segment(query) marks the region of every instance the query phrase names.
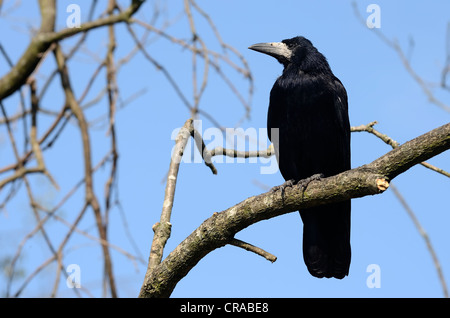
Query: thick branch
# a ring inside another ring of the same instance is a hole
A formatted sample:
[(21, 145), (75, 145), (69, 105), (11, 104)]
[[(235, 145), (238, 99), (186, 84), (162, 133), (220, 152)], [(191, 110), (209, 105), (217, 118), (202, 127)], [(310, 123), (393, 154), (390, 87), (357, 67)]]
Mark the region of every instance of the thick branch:
[(55, 24), (56, 14), (56, 5), (55, 0), (40, 0), (39, 3), (41, 15), (41, 25), (38, 34), (34, 37), (26, 51), (9, 73), (0, 79), (0, 100), (10, 95), (18, 89), (22, 85), (23, 85), (28, 77), (34, 70), (43, 56), (45, 52), (49, 47), (51, 43), (44, 41), (46, 34), (53, 32)]
[(310, 183), (304, 193), (297, 185), (286, 189), (282, 197), (281, 191), (269, 192), (249, 198), (226, 210), (219, 213), (215, 213), (203, 223), (168, 255), (164, 261), (146, 273), (139, 297), (169, 297), (178, 282), (208, 253), (231, 242), (237, 232), (259, 221), (313, 206), (346, 200), (384, 192), (390, 184), (388, 182), (414, 165), (432, 157), (450, 148), (450, 123), (416, 138), (402, 145), (369, 164), (334, 176)]
[(450, 123), (433, 130), (410, 141), (394, 149), (385, 155), (372, 162), (368, 167), (375, 170), (378, 173), (385, 176), (389, 179), (392, 179), (404, 172), (413, 166), (435, 156), (449, 148), (450, 140)]
[(46, 35), (52, 32), (54, 28), (56, 15), (55, 10), (56, 5), (54, 0), (40, 0), (39, 2), (41, 14), (41, 26), (37, 36), (34, 37), (26, 51), (9, 73), (0, 79), (0, 100), (1, 100), (10, 95), (23, 85), (28, 77), (36, 67), (44, 54), (51, 44), (46, 40)]
[[(400, 144), (387, 135), (381, 133), (373, 128), (374, 125), (378, 123), (375, 121), (371, 122), (371, 123), (354, 127), (351, 127), (351, 131), (354, 132), (358, 132), (365, 131), (374, 135), (383, 141), (387, 144), (394, 148), (398, 147)], [(429, 169), (437, 172), (445, 176), (450, 177), (450, 173), (433, 165), (432, 165), (427, 162), (422, 162), (421, 165)]]

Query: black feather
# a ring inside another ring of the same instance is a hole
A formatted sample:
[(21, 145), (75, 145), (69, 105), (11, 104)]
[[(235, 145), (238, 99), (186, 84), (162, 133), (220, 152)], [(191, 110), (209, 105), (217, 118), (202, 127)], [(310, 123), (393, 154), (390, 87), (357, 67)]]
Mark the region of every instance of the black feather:
[[(282, 41), (290, 51), (289, 55), (283, 52), (287, 59), (277, 59), (284, 64), (283, 73), (276, 81), (271, 91), (267, 125), (270, 139), (274, 144), (279, 168), (284, 179), (298, 181), (316, 174), (321, 174), (328, 177), (350, 169), (350, 127), (348, 115), (348, 102), (346, 90), (339, 79), (334, 76), (326, 59), (308, 40), (302, 37), (298, 37)], [(320, 206), (299, 211), (304, 225), (303, 234), (303, 254), (305, 263), (312, 276), (342, 278), (348, 275), (351, 257), (350, 238), (350, 215), (351, 205), (350, 201)], [(274, 138), (272, 129), (278, 129), (278, 138)]]

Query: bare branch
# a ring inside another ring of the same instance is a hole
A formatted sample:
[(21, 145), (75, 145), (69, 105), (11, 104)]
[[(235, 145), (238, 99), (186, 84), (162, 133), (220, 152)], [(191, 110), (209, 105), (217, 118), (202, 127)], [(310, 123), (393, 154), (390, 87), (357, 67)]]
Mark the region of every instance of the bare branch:
[[(387, 135), (381, 133), (373, 128), (373, 126), (378, 123), (375, 121), (368, 124), (354, 127), (351, 127), (351, 131), (354, 132), (360, 132), (364, 131), (370, 133), (374, 135), (389, 145), (393, 148), (397, 148), (400, 144)], [(439, 173), (445, 176), (450, 177), (450, 173), (444, 170), (426, 162), (419, 163), (429, 169)]]
[(137, 0), (133, 0), (129, 8), (121, 13), (83, 24), (78, 28), (67, 28), (57, 32), (53, 32), (55, 20), (55, 0), (39, 0), (42, 18), (41, 28), (38, 33), (33, 39), (24, 53), (18, 62), (10, 72), (0, 79), (0, 101), (13, 93), (24, 84), (26, 80), (34, 70), (41, 60), (47, 50), (51, 44), (77, 34), (86, 32), (93, 29), (121, 22), (129, 22), (132, 15), (137, 11), (144, 1)]
[(433, 260), (433, 262), (437, 271), (440, 282), (442, 286), (444, 297), (447, 298), (449, 297), (447, 288), (445, 280), (443, 274), (441, 266), (436, 253), (432, 245), (429, 237), (423, 227), (422, 227), (415, 214), (397, 188), (394, 184), (391, 183), (391, 188), (394, 194), (400, 202), (413, 222), (418, 231), (420, 235), (424, 240)]
[(273, 263), (277, 260), (277, 257), (267, 252), (260, 248), (240, 240), (236, 239), (232, 239), (229, 244), (238, 247), (242, 248), (248, 251), (250, 251), (265, 258)]
[[(450, 106), (446, 104), (437, 98), (435, 96), (425, 81), (421, 76), (417, 74), (411, 65), (409, 60), (404, 52), (396, 40), (390, 40), (381, 32), (379, 28), (374, 28), (370, 30), (375, 33), (384, 43), (395, 51), (399, 57), (406, 70), (421, 88), (424, 93), (428, 99), (431, 103), (436, 105), (446, 112), (450, 112)], [(352, 3), (354, 10), (354, 12), (359, 21), (364, 25), (366, 25), (364, 19), (359, 12), (357, 3), (354, 0)], [(442, 86), (445, 88), (445, 78), (446, 74), (445, 69), (442, 76), (443, 84)]]
[(180, 164), (183, 153), (190, 136), (191, 136), (190, 127), (192, 127), (192, 119), (188, 119), (181, 129), (177, 137), (168, 172), (164, 199), (160, 222), (153, 226), (153, 231), (155, 232), (152, 244), (148, 267), (150, 270), (160, 264), (163, 254), (163, 250), (171, 232), (171, 225), (170, 221), (174, 199), (177, 178)]
[(219, 213), (215, 213), (205, 221), (190, 235), (171, 252), (159, 265), (148, 268), (139, 297), (169, 297), (177, 283), (207, 254), (217, 248), (228, 244), (234, 239), (234, 235), (238, 232), (254, 223), (297, 210), (344, 200), (382, 193), (387, 189), (390, 181), (413, 166), (450, 148), (450, 123), (435, 129), (400, 146), (367, 165), (341, 173), (335, 176), (311, 182), (304, 191), (297, 186), (285, 190), (284, 195), (279, 191), (272, 191), (247, 199), (228, 209)]
[[(61, 83), (65, 93), (66, 101), (77, 120), (80, 129), (83, 148), (85, 183), (85, 199), (88, 206), (92, 207), (97, 225), (99, 235), (102, 240), (107, 240), (106, 228), (101, 215), (100, 206), (94, 192), (93, 185), (92, 167), (91, 158), (91, 148), (87, 122), (83, 112), (74, 95), (70, 81), (65, 58), (59, 45), (56, 45), (55, 51), (55, 56), (61, 77)], [(107, 245), (101, 245), (103, 253), (106, 275), (108, 279), (112, 297), (117, 297), (117, 293), (115, 283), (109, 249)]]

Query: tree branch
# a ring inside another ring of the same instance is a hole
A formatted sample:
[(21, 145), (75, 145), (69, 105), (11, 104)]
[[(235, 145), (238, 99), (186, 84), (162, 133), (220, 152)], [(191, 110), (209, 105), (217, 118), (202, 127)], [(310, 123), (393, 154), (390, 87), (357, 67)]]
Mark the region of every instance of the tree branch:
[[(54, 52), (59, 71), (61, 78), (61, 84), (64, 90), (66, 103), (70, 108), (77, 120), (81, 135), (83, 147), (84, 170), (85, 180), (85, 197), (86, 205), (91, 207), (93, 210), (100, 238), (106, 241), (107, 239), (106, 228), (101, 213), (100, 206), (94, 191), (92, 170), (91, 147), (87, 121), (81, 108), (74, 95), (68, 71), (65, 57), (59, 44), (57, 44)], [(116, 299), (117, 295), (114, 276), (112, 269), (112, 262), (108, 246), (102, 244), (106, 277), (108, 278), (112, 297)]]
[(54, 28), (56, 15), (55, 10), (56, 5), (55, 0), (39, 0), (41, 12), (41, 27), (37, 35), (33, 38), (25, 52), (10, 72), (0, 79), (0, 100), (4, 99), (12, 94), (24, 84), (26, 80), (33, 72), (45, 54), (46, 51), (50, 48), (51, 44), (76, 34), (83, 33), (96, 28), (122, 22), (128, 22), (133, 14), (137, 11), (145, 0), (133, 0), (130, 6), (127, 10), (123, 11), (116, 15), (111, 15), (105, 18), (100, 19), (82, 24), (79, 28), (67, 28), (57, 32), (53, 32)]
[(178, 282), (208, 253), (231, 242), (237, 232), (257, 222), (301, 209), (365, 196), (379, 194), (385, 191), (389, 185), (389, 181), (413, 166), (450, 148), (450, 124), (446, 124), (414, 139), (398, 147), (367, 165), (362, 166), (322, 180), (311, 182), (304, 192), (297, 185), (286, 189), (283, 196), (280, 191), (271, 191), (247, 199), (224, 211), (214, 214), (204, 222), (182, 242), (158, 265), (148, 269), (140, 292), (139, 297), (169, 297)]
[(418, 220), (415, 214), (404, 198), (400, 193), (395, 185), (391, 183), (391, 188), (394, 194), (400, 202), (403, 207), (406, 211), (408, 215), (411, 219), (413, 221), (414, 225), (425, 242), (428, 250), (431, 256), (439, 278), (442, 287), (443, 293), (445, 298), (449, 298), (447, 286), (445, 281), (441, 266), (436, 253), (431, 243), (431, 241), (427, 233)]
[[(394, 50), (395, 50), (399, 57), (406, 70), (421, 88), (423, 92), (427, 97), (428, 101), (436, 105), (445, 111), (450, 113), (450, 106), (438, 99), (432, 91), (429, 86), (426, 82), (413, 68), (409, 60), (404, 52), (400, 46), (397, 40), (390, 40), (381, 32), (379, 28), (374, 28), (370, 30), (375, 33), (384, 43)], [(366, 26), (366, 22), (359, 12), (357, 2), (353, 0), (352, 4), (354, 12), (360, 23)], [(445, 89), (445, 68), (444, 68), (441, 82), (441, 87)]]
[(267, 252), (260, 248), (246, 242), (236, 239), (232, 239), (229, 244), (238, 247), (242, 248), (248, 251), (250, 251), (265, 258), (273, 263), (277, 260), (277, 257), (272, 254)]
[[(400, 144), (396, 141), (394, 140), (390, 137), (382, 133), (381, 133), (373, 128), (374, 125), (377, 124), (377, 121), (374, 121), (368, 124), (352, 127), (351, 126), (351, 131), (354, 132), (360, 132), (364, 131), (370, 133), (374, 135), (383, 141), (387, 144), (394, 148), (398, 147)], [(444, 170), (426, 162), (422, 162), (421, 165), (429, 169), (439, 173), (445, 176), (450, 177), (450, 173)]]
[(177, 177), (182, 156), (187, 143), (191, 135), (192, 123), (192, 119), (188, 119), (181, 129), (176, 139), (176, 144), (171, 160), (168, 173), (167, 178), (163, 208), (161, 215), (160, 222), (156, 223), (152, 228), (154, 232), (154, 236), (151, 249), (148, 266), (148, 271), (150, 271), (161, 263), (164, 247), (171, 234), (171, 226), (170, 219), (174, 200)]

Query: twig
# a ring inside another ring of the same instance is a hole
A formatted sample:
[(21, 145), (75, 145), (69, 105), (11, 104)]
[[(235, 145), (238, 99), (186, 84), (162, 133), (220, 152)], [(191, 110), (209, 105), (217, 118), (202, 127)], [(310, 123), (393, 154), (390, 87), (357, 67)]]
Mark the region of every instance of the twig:
[(413, 222), (420, 235), (424, 240), (426, 244), (428, 250), (432, 258), (435, 267), (442, 287), (443, 293), (445, 298), (449, 298), (447, 286), (445, 281), (441, 266), (436, 253), (431, 243), (431, 241), (428, 235), (418, 220), (415, 214), (407, 203), (395, 185), (391, 183), (391, 188), (394, 194), (400, 202)]
[(191, 112), (191, 116), (195, 116), (198, 111), (200, 105), (200, 99), (206, 87), (208, 81), (209, 69), (210, 64), (208, 51), (207, 47), (202, 39), (198, 33), (197, 33), (195, 25), (190, 6), (191, 2), (190, 0), (184, 0), (184, 9), (188, 19), (194, 46), (195, 48), (197, 41), (201, 46), (201, 55), (204, 60), (204, 66), (203, 77), (200, 89), (198, 89), (197, 84), (197, 50), (192, 52), (192, 62), (193, 70), (192, 74), (193, 92), (194, 103)]
[(31, 102), (31, 109), (32, 115), (30, 135), (30, 141), (32, 148), (34, 154), (37, 162), (38, 168), (42, 169), (43, 172), (47, 177), (56, 189), (59, 190), (59, 186), (51, 175), (46, 168), (43, 157), (42, 152), (37, 139), (37, 114), (39, 106), (39, 102), (36, 93), (36, 83), (33, 77), (30, 82)]
[[(250, 104), (253, 92), (253, 81), (248, 64), (243, 56), (235, 49), (229, 45), (223, 42), (215, 26), (207, 14), (202, 10), (198, 6), (193, 0), (185, 0), (185, 10), (190, 26), (193, 44), (191, 44), (184, 40), (175, 37), (168, 34), (164, 31), (154, 26), (134, 18), (130, 21), (141, 26), (150, 31), (154, 32), (169, 41), (193, 52), (193, 71), (194, 103), (189, 107), (191, 117), (202, 111), (198, 106), (199, 100), (206, 86), (209, 72), (209, 66), (212, 67), (236, 96), (244, 107), (245, 111), (244, 118), (249, 118), (251, 109)], [(195, 8), (207, 21), (225, 53), (221, 54), (212, 50), (208, 49), (197, 32), (192, 17), (191, 6)], [(248, 102), (242, 95), (236, 86), (225, 74), (222, 70), (220, 65), (220, 61), (224, 62), (233, 69), (244, 76), (249, 82)], [(202, 83), (200, 89), (197, 89), (196, 62), (197, 61), (194, 55), (198, 55), (204, 59), (204, 70)], [(226, 55), (226, 50), (230, 50), (233, 54), (237, 56), (242, 64), (242, 67), (236, 64)], [(201, 43), (201, 49), (196, 46), (197, 42)], [(150, 60), (154, 65), (156, 61)]]
[(127, 27), (128, 31), (146, 59), (158, 70), (160, 70), (167, 79), (171, 85), (186, 107), (192, 112), (193, 107), (189, 101), (185, 96), (177, 83), (172, 76), (163, 65), (156, 61), (147, 51), (137, 37), (131, 26), (128, 23)]
[[(398, 55), (400, 59), (406, 70), (421, 88), (424, 93), (427, 97), (430, 102), (436, 105), (446, 112), (450, 112), (450, 106), (437, 99), (424, 80), (415, 72), (408, 59), (396, 40), (391, 40), (386, 37), (378, 28), (374, 28), (370, 30), (375, 33), (384, 43), (395, 51)], [(358, 7), (356, 1), (352, 1), (352, 5), (354, 9), (354, 12), (359, 21), (365, 26), (365, 21), (359, 12)]]
[(276, 256), (267, 252), (260, 248), (240, 240), (236, 239), (232, 239), (229, 244), (238, 247), (245, 249), (245, 250), (250, 251), (265, 258), (273, 263), (277, 260)]
[[(0, 100), (0, 106), (7, 128), (8, 133), (15, 157), (18, 164), (15, 170), (16, 170), (14, 174), (0, 181), (0, 190), (7, 184), (23, 177), (28, 174), (37, 173), (43, 173), (47, 175), (53, 182), (57, 187), (56, 183), (54, 182), (52, 177), (46, 171), (45, 167), (42, 161), (38, 163), (38, 167), (29, 168), (25, 168), (22, 161), (20, 160), (20, 156), (18, 152), (16, 144), (8, 118), (6, 111), (2, 102)], [(38, 150), (37, 153), (41, 153)], [(33, 139), (33, 133), (32, 136)]]
[[(109, 127), (106, 135), (111, 135), (111, 146), (112, 162), (110, 176), (105, 185), (105, 223), (108, 224), (109, 213), (111, 206), (112, 189), (116, 179), (118, 159), (119, 157), (116, 145), (116, 140), (115, 119), (117, 106), (118, 90), (116, 69), (114, 61), (114, 53), (116, 46), (116, 40), (114, 26), (110, 25), (108, 28), (109, 38), (109, 42), (107, 54), (105, 60), (107, 71), (106, 78), (108, 85), (107, 84), (109, 107)], [(116, 0), (110, 0), (108, 6), (108, 14), (112, 15), (114, 10), (117, 6)]]
[(220, 146), (217, 147), (212, 150), (211, 151), (211, 157), (219, 155), (224, 155), (229, 157), (240, 158), (246, 158), (257, 157), (268, 158), (274, 155), (275, 154), (273, 144), (271, 144), (268, 148), (263, 150), (249, 151), (240, 151), (233, 149), (226, 149)]
[[(84, 171), (85, 179), (85, 203), (93, 209), (99, 235), (102, 240), (107, 240), (106, 227), (103, 221), (99, 204), (93, 188), (93, 182), (91, 156), (91, 150), (90, 139), (88, 129), (88, 125), (83, 112), (75, 97), (71, 86), (65, 58), (59, 45), (57, 45), (54, 52), (61, 78), (61, 83), (65, 93), (66, 101), (78, 122), (83, 146)], [(108, 246), (104, 245), (101, 245), (103, 253), (106, 277), (108, 278), (112, 298), (117, 297), (117, 293), (114, 276), (112, 270), (112, 263)]]
[(193, 119), (188, 119), (180, 130), (176, 138), (174, 151), (172, 155), (167, 178), (163, 207), (159, 223), (156, 223), (152, 228), (154, 232), (154, 236), (151, 249), (148, 266), (148, 272), (151, 272), (153, 268), (160, 264), (162, 257), (164, 248), (171, 233), (171, 225), (170, 221), (174, 199), (177, 179), (180, 164), (183, 153), (190, 136), (191, 136), (190, 128), (192, 125)]
[[(360, 132), (364, 131), (370, 133), (374, 135), (389, 145), (393, 148), (397, 148), (400, 144), (387, 135), (381, 133), (372, 127), (378, 122), (374, 121), (368, 124), (352, 127), (351, 126), (351, 131), (354, 132)], [(447, 177), (450, 177), (450, 173), (444, 170), (426, 162), (422, 162), (421, 165), (429, 169), (439, 173)]]
[[(34, 207), (34, 203), (35, 201), (28, 181), (25, 175), (29, 173), (41, 172), (45, 172), (45, 168), (42, 163), (41, 166), (36, 168), (25, 169), (23, 165), (19, 163), (19, 167), (14, 175), (0, 182), (0, 189), (6, 184), (11, 181), (13, 181), (18, 178), (22, 178), (26, 186), (28, 196), (31, 204), (33, 208), (33, 212), (38, 223), (40, 222), (40, 217), (35, 208)], [(10, 140), (16, 160), (18, 162), (20, 158), (16, 144), (10, 125), (7, 114), (2, 102), (0, 100), (0, 107), (6, 123), (8, 133)], [(40, 230), (42, 233), (44, 238), (52, 253), (56, 253), (47, 234), (45, 230), (41, 226)], [(7, 294), (9, 294), (9, 290), (12, 282), (14, 271), (14, 267), (12, 263), (11, 269), (12, 267), (11, 274), (9, 278), (7, 286)], [(36, 101), (32, 95), (32, 102), (36, 102)]]
[(129, 22), (132, 16), (140, 7), (144, 1), (133, 0), (131, 4), (126, 10), (119, 13), (119, 14), (84, 23), (78, 28), (67, 28), (57, 32), (53, 32), (55, 20), (56, 12), (55, 8), (56, 4), (55, 0), (40, 0), (42, 16), (41, 27), (38, 34), (33, 39), (25, 52), (11, 71), (0, 79), (0, 100), (6, 98), (17, 90), (20, 86), (24, 84), (29, 75), (32, 73), (43, 57), (43, 55), (52, 44), (69, 37), (80, 33), (84, 33), (93, 29), (121, 22)]

